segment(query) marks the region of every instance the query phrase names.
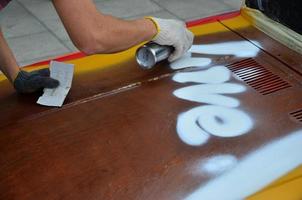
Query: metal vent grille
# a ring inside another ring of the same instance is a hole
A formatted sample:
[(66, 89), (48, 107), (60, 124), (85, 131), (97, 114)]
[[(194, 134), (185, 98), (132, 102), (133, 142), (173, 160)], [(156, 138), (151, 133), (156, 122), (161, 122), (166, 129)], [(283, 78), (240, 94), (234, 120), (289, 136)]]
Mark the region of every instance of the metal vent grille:
[(291, 85), (287, 82), (264, 67), (251, 58), (249, 58), (231, 64), (226, 66), (230, 69), (230, 70), (246, 83), (261, 94), (266, 95), (291, 87)]
[(302, 109), (289, 113), (292, 119), (294, 119), (294, 121), (296, 121), (300, 123), (302, 123)]

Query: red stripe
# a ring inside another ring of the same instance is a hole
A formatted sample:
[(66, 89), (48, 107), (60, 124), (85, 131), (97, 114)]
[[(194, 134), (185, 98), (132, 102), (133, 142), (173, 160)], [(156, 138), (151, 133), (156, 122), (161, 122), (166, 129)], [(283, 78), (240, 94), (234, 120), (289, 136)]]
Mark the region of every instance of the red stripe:
[(187, 25), (187, 27), (191, 27), (195, 26), (209, 23), (221, 20), (225, 20), (228, 19), (233, 18), (240, 15), (240, 11), (232, 11), (234, 12), (230, 12), (218, 15), (208, 17), (192, 21), (186, 23)]
[[(186, 22), (187, 27), (191, 27), (195, 26), (209, 23), (221, 20), (225, 20), (228, 19), (233, 18), (240, 15), (240, 11), (232, 11), (234, 12), (230, 12), (218, 15), (208, 17), (192, 21), (188, 22)], [(87, 56), (83, 53), (81, 52), (77, 52), (71, 54), (58, 57), (54, 59), (43, 61), (31, 65), (29, 66), (34, 66), (47, 65), (52, 60), (59, 61), (64, 62), (62, 61), (67, 61), (81, 58)]]
[(72, 60), (84, 57), (87, 56), (84, 53), (80, 52), (75, 52), (77, 53), (72, 53), (68, 55), (65, 55), (52, 59), (39, 62), (29, 65), (30, 66), (38, 66), (45, 65), (49, 64), (51, 60), (60, 61), (60, 62)]

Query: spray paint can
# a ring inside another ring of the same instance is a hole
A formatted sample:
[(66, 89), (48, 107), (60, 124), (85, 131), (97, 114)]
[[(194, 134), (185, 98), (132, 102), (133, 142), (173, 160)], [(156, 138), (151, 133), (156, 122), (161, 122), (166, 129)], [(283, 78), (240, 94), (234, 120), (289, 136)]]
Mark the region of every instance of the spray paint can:
[(136, 60), (139, 65), (142, 69), (150, 69), (154, 67), (157, 63), (164, 60), (168, 58), (174, 50), (175, 49), (171, 46), (164, 46), (157, 44), (153, 42), (150, 42), (146, 44), (138, 49), (136, 53)]

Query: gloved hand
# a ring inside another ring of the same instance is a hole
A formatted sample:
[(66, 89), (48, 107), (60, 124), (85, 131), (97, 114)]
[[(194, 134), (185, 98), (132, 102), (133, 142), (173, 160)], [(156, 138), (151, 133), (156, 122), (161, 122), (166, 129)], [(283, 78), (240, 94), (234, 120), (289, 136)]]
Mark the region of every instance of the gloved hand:
[(192, 32), (187, 29), (185, 23), (181, 22), (182, 21), (167, 19), (163, 19), (151, 17), (146, 17), (151, 20), (152, 20), (155, 25), (156, 25), (158, 31), (157, 35), (151, 40), (154, 42), (161, 45), (167, 45), (172, 46), (176, 49), (175, 50), (168, 59), (169, 62), (171, 62), (178, 59), (182, 56), (189, 50), (193, 43), (194, 36)]
[(50, 72), (48, 68), (44, 69), (42, 69), (30, 72), (28, 72), (21, 70), (18, 74), (16, 78), (13, 83), (15, 88), (17, 92), (22, 93), (30, 93), (35, 92), (44, 88), (55, 88), (59, 85), (59, 81), (54, 79), (50, 78)]

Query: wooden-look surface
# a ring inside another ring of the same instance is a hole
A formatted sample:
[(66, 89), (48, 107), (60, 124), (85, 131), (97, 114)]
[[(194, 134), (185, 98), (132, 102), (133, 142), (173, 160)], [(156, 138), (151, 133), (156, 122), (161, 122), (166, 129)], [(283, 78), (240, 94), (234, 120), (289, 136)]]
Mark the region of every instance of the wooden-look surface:
[[(211, 137), (207, 143), (198, 147), (190, 146), (181, 141), (176, 132), (176, 125), (179, 114), (202, 104), (176, 98), (173, 94), (175, 90), (192, 84), (180, 84), (172, 80), (174, 72), (164, 63), (152, 71), (141, 71), (133, 59), (124, 64), (75, 75), (73, 86), (63, 108), (47, 108), (34, 104), (39, 94), (26, 96), (16, 95), (6, 81), (0, 82), (0, 196), (0, 200), (21, 199), (121, 199), (138, 199), (151, 200), (158, 199), (171, 200), (184, 199), (201, 186), (219, 176), (197, 170), (202, 161), (216, 155), (232, 155), (240, 160), (249, 154), (279, 138), (284, 137), (294, 131), (301, 129), (302, 125), (289, 118), (288, 113), (302, 108), (302, 89), (298, 75), (282, 63), (261, 50), (254, 60), (292, 85), (289, 88), (264, 96), (248, 86), (234, 74), (229, 82), (245, 85), (248, 89), (244, 93), (228, 95), (240, 100), (240, 107), (254, 119), (254, 126), (248, 134), (232, 138)], [(197, 38), (195, 43), (217, 43), (229, 41), (243, 41), (241, 37), (231, 32), (224, 32)], [(226, 65), (242, 59), (231, 56), (214, 57), (211, 65), (222, 64)]]
[[(93, 71), (90, 71), (85, 73), (75, 74), (71, 90), (64, 104), (70, 104), (97, 95), (110, 92), (129, 85), (146, 81), (170, 74), (171, 77), (175, 72), (169, 68), (167, 63), (162, 63), (152, 70), (141, 70), (133, 57), (128, 61), (122, 64), (116, 64), (110, 67), (97, 69)], [(32, 117), (37, 114), (50, 110), (49, 108), (48, 108), (33, 104), (42, 93), (24, 96), (16, 94), (8, 81), (2, 81), (1, 84), (2, 87), (0, 91), (0, 111), (7, 114), (3, 115), (0, 115), (0, 127), (30, 117)], [(227, 32), (222, 35), (222, 39), (218, 34), (216, 37), (210, 36), (196, 38), (195, 43), (201, 44), (205, 41), (208, 43), (216, 43), (234, 40), (240, 40), (241, 38), (229, 32)], [(221, 56), (205, 55), (212, 58), (212, 63), (208, 66), (219, 64), (230, 63), (238, 60), (239, 59), (231, 56)], [(102, 66), (102, 62), (98, 65)]]

